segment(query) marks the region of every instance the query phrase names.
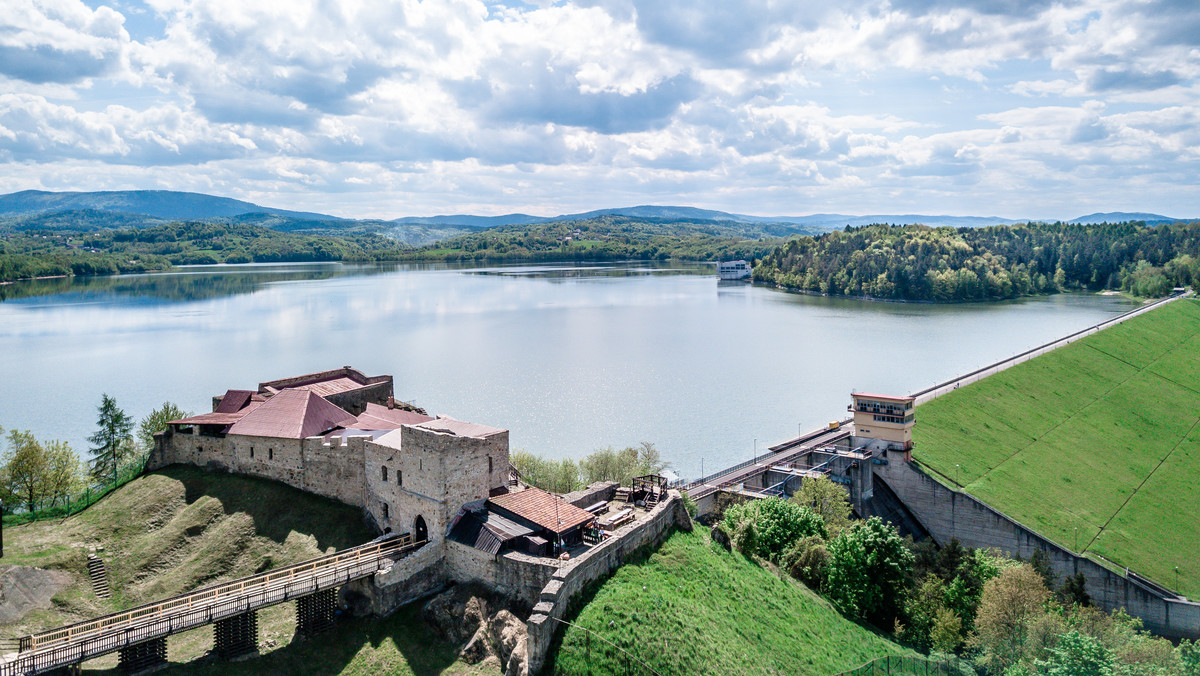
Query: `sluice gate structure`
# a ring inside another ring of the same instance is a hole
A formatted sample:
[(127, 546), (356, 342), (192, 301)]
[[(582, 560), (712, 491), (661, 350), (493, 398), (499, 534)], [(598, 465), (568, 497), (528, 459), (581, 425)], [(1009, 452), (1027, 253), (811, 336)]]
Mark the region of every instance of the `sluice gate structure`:
[(71, 668), (96, 657), (118, 651), (121, 669), (127, 672), (143, 671), (165, 663), (168, 636), (212, 623), (214, 627), (214, 651), (224, 659), (257, 651), (257, 610), (295, 600), (299, 633), (312, 635), (331, 625), (339, 586), (371, 576), (421, 548), (426, 543), (407, 534), (381, 538), (376, 541), (280, 569), (221, 584), (105, 616), (19, 638), (19, 652), (0, 657), (0, 676), (31, 676)]

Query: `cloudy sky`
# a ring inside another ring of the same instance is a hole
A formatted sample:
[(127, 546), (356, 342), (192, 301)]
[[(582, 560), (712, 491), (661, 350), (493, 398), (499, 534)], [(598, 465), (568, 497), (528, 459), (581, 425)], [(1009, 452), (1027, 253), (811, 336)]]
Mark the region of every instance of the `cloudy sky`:
[(1200, 14), (1194, 0), (868, 0), (835, 3), (767, 0), (603, 0), (510, 2), (389, 0), (150, 0), (144, 3), (65, 0), (5, 0), (0, 22), (0, 193), (22, 190), (176, 189), (212, 193), (274, 206), (361, 217), (522, 211), (542, 215), (635, 204), (682, 204), (762, 215), (921, 213), (1068, 218), (1095, 211), (1150, 211), (1178, 217), (1200, 217)]

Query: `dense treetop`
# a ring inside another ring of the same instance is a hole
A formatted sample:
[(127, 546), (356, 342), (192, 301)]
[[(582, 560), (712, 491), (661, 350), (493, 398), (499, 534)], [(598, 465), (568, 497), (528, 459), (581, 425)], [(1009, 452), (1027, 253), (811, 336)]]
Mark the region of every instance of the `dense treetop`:
[(1200, 223), (1148, 226), (1140, 223), (1096, 224), (1037, 223), (977, 228), (873, 225), (795, 239), (769, 253), (754, 270), (755, 279), (788, 288), (837, 295), (865, 296), (884, 299), (945, 301), (1001, 299), (1073, 288), (1125, 290), (1140, 296), (1164, 295), (1176, 284), (1194, 284), (1200, 277)]

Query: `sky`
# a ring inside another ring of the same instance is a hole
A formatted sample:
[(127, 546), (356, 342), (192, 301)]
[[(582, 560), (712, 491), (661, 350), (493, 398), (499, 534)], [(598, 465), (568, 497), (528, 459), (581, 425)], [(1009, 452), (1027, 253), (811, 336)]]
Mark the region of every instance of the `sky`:
[(509, 2), (385, 0), (157, 0), (104, 3), (75, 0), (5, 0), (0, 19), (0, 194), (22, 190), (187, 190), (243, 199), (269, 206), (364, 218), (454, 213), (551, 215), (639, 204), (687, 205), (755, 215), (924, 213), (1022, 218), (1069, 218), (1097, 211), (1146, 211), (1176, 217), (1200, 217), (1200, 14), (1194, 0), (865, 0), (853, 2), (750, 0), (601, 0)]

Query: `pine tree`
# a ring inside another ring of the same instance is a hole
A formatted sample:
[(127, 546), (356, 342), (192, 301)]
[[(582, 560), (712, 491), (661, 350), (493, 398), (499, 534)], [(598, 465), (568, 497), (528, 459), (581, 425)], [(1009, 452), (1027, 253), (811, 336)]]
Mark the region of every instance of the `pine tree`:
[(111, 476), (115, 482), (117, 468), (132, 440), (132, 432), (134, 425), (133, 419), (117, 406), (115, 399), (106, 394), (102, 394), (102, 402), (98, 409), (98, 431), (87, 439), (92, 446), (89, 450), (92, 456), (91, 463), (91, 474), (97, 478), (105, 478)]

